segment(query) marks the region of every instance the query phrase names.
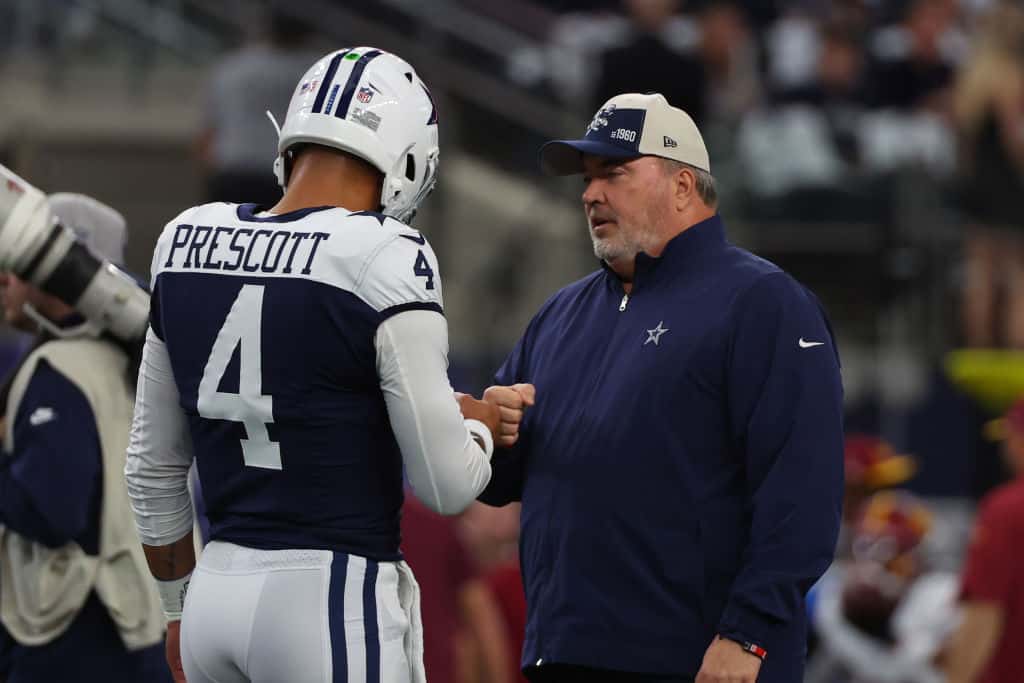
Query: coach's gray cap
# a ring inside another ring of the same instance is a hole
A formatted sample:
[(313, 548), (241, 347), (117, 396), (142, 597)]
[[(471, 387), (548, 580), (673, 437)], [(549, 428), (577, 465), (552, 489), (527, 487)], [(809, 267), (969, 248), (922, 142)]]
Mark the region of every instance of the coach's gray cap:
[(118, 211), (88, 196), (75, 193), (55, 193), (48, 196), (48, 203), (52, 212), (65, 227), (70, 229), (95, 255), (108, 260), (116, 265), (124, 265), (124, 248), (126, 240), (126, 221)]
[(685, 163), (710, 173), (709, 156), (700, 132), (691, 117), (683, 110), (670, 105), (662, 94), (647, 94), (629, 93), (616, 96), (607, 101), (595, 115), (582, 139), (552, 141), (545, 144), (540, 151), (542, 169), (553, 175), (569, 175), (582, 173), (582, 154), (588, 154), (610, 158), (629, 159), (648, 155), (661, 157)]

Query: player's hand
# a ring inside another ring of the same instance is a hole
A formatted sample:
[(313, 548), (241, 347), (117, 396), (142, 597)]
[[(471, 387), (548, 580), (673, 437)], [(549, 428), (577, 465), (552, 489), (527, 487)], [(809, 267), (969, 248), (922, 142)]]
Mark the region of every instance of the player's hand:
[(166, 659), (170, 669), (174, 683), (186, 683), (186, 680), (181, 661), (180, 644), (180, 620), (168, 621), (165, 648)]
[(499, 407), (501, 420), (500, 431), (495, 433), (495, 442), (497, 446), (509, 447), (515, 444), (519, 437), (519, 428), (526, 408), (534, 405), (536, 391), (533, 384), (516, 384), (511, 386), (491, 386), (484, 393), (483, 397), (485, 401), (495, 404)]
[(491, 432), (493, 440), (497, 444), (500, 432), (501, 416), (498, 406), (487, 401), (475, 399), (472, 395), (455, 392), (455, 396), (464, 418), (477, 420), (485, 424)]
[(736, 642), (716, 636), (706, 652), (699, 672), (694, 683), (755, 683), (762, 664), (760, 658), (746, 651)]

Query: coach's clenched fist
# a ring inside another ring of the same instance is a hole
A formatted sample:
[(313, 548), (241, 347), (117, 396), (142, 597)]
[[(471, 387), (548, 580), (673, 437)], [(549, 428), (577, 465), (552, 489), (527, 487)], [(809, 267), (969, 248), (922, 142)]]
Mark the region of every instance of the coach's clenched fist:
[(755, 683), (762, 663), (758, 657), (744, 650), (739, 643), (716, 636), (706, 652), (699, 672), (694, 683)]
[(519, 436), (519, 428), (526, 408), (534, 405), (536, 391), (533, 384), (515, 384), (510, 386), (491, 386), (484, 392), (483, 399), (498, 406), (500, 411), (501, 419), (499, 434), (495, 444), (504, 447), (509, 447), (515, 444)]

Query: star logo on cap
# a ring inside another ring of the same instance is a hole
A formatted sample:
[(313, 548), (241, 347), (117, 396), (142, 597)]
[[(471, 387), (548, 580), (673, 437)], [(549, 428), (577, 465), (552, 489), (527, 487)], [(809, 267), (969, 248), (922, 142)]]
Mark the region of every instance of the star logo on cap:
[(614, 112), (616, 109), (616, 104), (611, 104), (597, 112), (587, 128), (587, 132), (596, 132), (601, 128), (607, 126), (609, 122), (608, 119)]

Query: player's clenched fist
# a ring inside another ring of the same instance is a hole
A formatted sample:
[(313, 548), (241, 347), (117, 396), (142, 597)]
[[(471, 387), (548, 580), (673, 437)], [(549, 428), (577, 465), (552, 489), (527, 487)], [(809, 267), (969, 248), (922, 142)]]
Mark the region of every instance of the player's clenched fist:
[(495, 443), (497, 443), (500, 435), (501, 416), (498, 407), (492, 403), (485, 400), (476, 399), (471, 395), (458, 392), (454, 393), (464, 419), (474, 419), (483, 423), (490, 431)]
[(510, 386), (491, 386), (483, 394), (484, 401), (497, 405), (500, 411), (500, 432), (495, 433), (495, 442), (497, 446), (509, 447), (517, 442), (519, 435), (519, 428), (526, 408), (534, 405), (536, 391), (533, 384), (517, 384)]

